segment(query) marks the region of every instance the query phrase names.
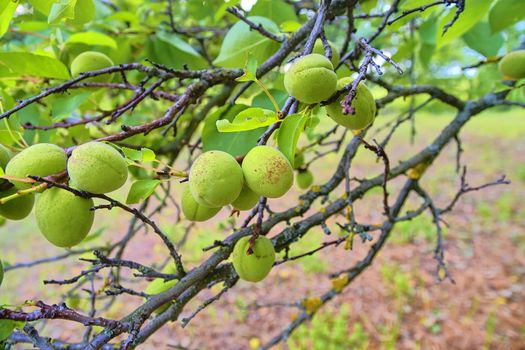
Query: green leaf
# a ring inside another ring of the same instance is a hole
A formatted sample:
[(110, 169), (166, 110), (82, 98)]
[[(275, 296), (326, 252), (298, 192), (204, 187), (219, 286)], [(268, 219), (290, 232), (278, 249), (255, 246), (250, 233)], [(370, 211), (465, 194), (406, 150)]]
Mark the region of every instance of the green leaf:
[(430, 18), (430, 19), (422, 23), (418, 31), (421, 43), (419, 49), (419, 58), (424, 68), (428, 68), (431, 60), (436, 48), (436, 34), (438, 30), (437, 23), (435, 18)]
[(53, 78), (62, 79), (69, 79), (70, 75), (64, 64), (58, 60), (52, 57), (28, 53), (26, 52), (5, 52), (0, 54), (0, 76), (9, 77), (28, 76)]
[(492, 33), (498, 32), (512, 25), (525, 18), (525, 1), (521, 0), (499, 0), (492, 8), (489, 14), (489, 21)]
[(393, 60), (397, 62), (410, 58), (417, 44), (416, 43), (417, 39), (415, 38), (410, 38), (405, 41), (400, 45), (397, 47), (397, 51), (396, 52), (392, 57)]
[(134, 204), (139, 203), (141, 199), (145, 199), (152, 195), (157, 187), (162, 181), (159, 180), (146, 179), (148, 180), (138, 180), (133, 183), (131, 187), (126, 200), (126, 204)]
[(51, 114), (54, 121), (57, 121), (70, 116), (80, 105), (88, 99), (92, 92), (77, 92), (70, 95), (60, 95), (54, 98), (51, 103)]
[(121, 147), (122, 152), (123, 152), (126, 157), (127, 158), (134, 161), (141, 161), (143, 156), (141, 151), (136, 150), (131, 148), (125, 147)]
[(486, 57), (490, 57), (497, 56), (499, 50), (504, 42), (504, 36), (500, 33), (491, 33), (490, 25), (486, 22), (479, 22), (473, 27), (465, 34), (463, 35), (463, 39), (468, 46), (472, 49), (480, 53)]
[(16, 143), (17, 141), (21, 141), (23, 137), (21, 133), (17, 131), (0, 130), (0, 143), (4, 145), (12, 145)]
[(420, 47), (419, 52), (419, 58), (424, 68), (428, 68), (432, 57), (436, 49), (436, 46), (431, 44), (426, 44), (422, 43)]
[[(265, 62), (277, 49), (280, 44), (262, 35), (258, 32), (251, 29), (246, 23), (239, 21), (229, 30), (224, 39), (220, 51), (219, 56), (215, 59), (213, 63), (218, 66), (228, 68), (240, 68), (244, 66), (251, 52), (258, 62)], [(273, 22), (267, 18), (254, 16), (247, 18), (257, 24), (262, 24), (265, 29), (275, 34), (279, 32), (278, 26)]]
[(141, 148), (141, 152), (142, 158), (141, 157), (142, 162), (147, 162), (154, 161), (156, 158), (156, 156), (153, 150), (146, 148)]
[(215, 22), (219, 22), (227, 13), (226, 11), (228, 7), (230, 7), (238, 5), (240, 2), (240, 0), (230, 0), (232, 1), (224, 2), (222, 3), (220, 7), (216, 10), (214, 16), (214, 20)]
[(253, 81), (255, 82), (257, 80), (256, 76), (257, 66), (257, 59), (250, 53), (244, 69), (244, 74), (240, 77), (236, 78), (235, 80), (240, 82)]
[(10, 320), (0, 320), (0, 341), (3, 341), (9, 338), (12, 333), (13, 333), (14, 329), (18, 327), (24, 323)]
[(299, 22), (295, 21), (286, 21), (282, 23), (281, 22), (280, 27), (281, 31), (287, 33), (292, 33), (298, 30), (301, 26), (301, 25)]
[(83, 239), (81, 243), (84, 244), (87, 242), (93, 241), (94, 240), (98, 238), (103, 234), (106, 229), (106, 227), (101, 227), (94, 232), (89, 234), (85, 239)]
[(202, 135), (203, 151), (220, 150), (228, 153), (235, 157), (245, 155), (249, 150), (257, 145), (258, 138), (266, 129), (265, 127), (252, 130), (232, 133), (223, 133), (218, 131), (216, 125), (217, 120), (222, 119), (232, 121), (236, 115), (247, 108), (249, 107), (245, 105), (236, 105), (232, 106), (224, 106), (218, 109), (207, 117), (205, 121)]
[(473, 1), (471, 0), (467, 2), (464, 10), (452, 26), (448, 28), (447, 32), (443, 36), (442, 33), (443, 29), (447, 24), (451, 22), (455, 15), (456, 11), (456, 7), (451, 7), (445, 15), (441, 17), (438, 27), (437, 36), (437, 47), (439, 48), (451, 42), (455, 39), (460, 37), (482, 19), (487, 12), (493, 0), (477, 0)]
[[(439, 11), (441, 14), (442, 10), (439, 6), (434, 6), (429, 8), (422, 12), (418, 11), (413, 12), (395, 21), (393, 24), (389, 25), (390, 31), (398, 31), (402, 27), (406, 25), (411, 21), (418, 17), (421, 20), (426, 20), (428, 17), (433, 16), (434, 12)], [(403, 11), (413, 10), (415, 8), (428, 4), (428, 0), (409, 0), (401, 3), (398, 10), (397, 15)], [(390, 18), (395, 18), (394, 16)]]
[(361, 7), (365, 13), (368, 13), (377, 6), (377, 0), (360, 0), (359, 3)]
[(140, 152), (139, 150), (138, 150), (126, 147), (121, 147), (121, 149), (124, 154), (128, 159), (139, 162), (150, 162), (155, 160), (156, 156), (153, 150), (146, 148), (141, 148)]
[(31, 5), (38, 11), (46, 16), (48, 16), (52, 6), (56, 1), (57, 0), (28, 0)]
[(74, 18), (68, 21), (68, 24), (81, 25), (85, 24), (91, 21), (95, 17), (96, 11), (95, 5), (93, 0), (77, 0), (74, 10)]
[(303, 113), (305, 114), (295, 114), (287, 116), (280, 125), (279, 132), (277, 140), (280, 151), (287, 157), (291, 164), (294, 164), (295, 155), (297, 144), (299, 137), (304, 130), (306, 122), (309, 118), (309, 114)]
[(97, 45), (109, 47), (113, 49), (117, 49), (117, 44), (115, 40), (111, 37), (105, 34), (97, 32), (83, 32), (81, 33), (76, 33), (72, 35), (67, 39), (66, 44), (75, 43), (80, 43), (90, 45)]
[(216, 122), (217, 129), (221, 132), (236, 132), (256, 129), (262, 127), (271, 125), (279, 120), (277, 113), (270, 110), (259, 108), (248, 108), (237, 114), (231, 123), (229, 120), (221, 119)]
[(127, 11), (119, 11), (105, 18), (106, 21), (120, 21), (128, 24), (132, 28), (137, 27), (140, 25), (140, 21), (136, 13), (134, 13)]
[[(273, 109), (274, 107), (270, 100), (264, 91), (254, 97), (252, 101), (252, 107), (257, 107), (265, 109)], [(288, 98), (288, 94), (282, 90), (274, 89), (269, 89), (270, 94), (272, 95), (278, 106), (283, 106)]]
[(0, 0), (0, 38), (6, 33), (9, 27), (12, 18), (19, 3), (18, 0), (12, 1), (14, 0)]
[(282, 0), (259, 0), (253, 7), (249, 12), (250, 16), (259, 16), (268, 18), (279, 25), (286, 21), (297, 21), (298, 19), (293, 7)]
[(175, 34), (159, 31), (152, 40), (148, 40), (147, 46), (149, 52), (150, 58), (169, 67), (176, 69), (183, 68), (184, 64), (187, 64), (190, 69), (199, 69), (204, 68), (207, 64), (204, 58), (190, 45)]
[[(55, 24), (59, 22), (64, 19), (73, 19), (75, 14), (75, 7), (77, 0), (61, 0), (58, 2), (53, 3), (49, 12), (48, 19), (48, 24)], [(82, 1), (84, 0), (79, 0)]]
[(420, 37), (421, 41), (422, 42), (426, 44), (435, 45), (436, 44), (437, 24), (436, 19), (434, 18), (430, 18), (430, 19), (426, 21), (421, 24), (418, 32)]

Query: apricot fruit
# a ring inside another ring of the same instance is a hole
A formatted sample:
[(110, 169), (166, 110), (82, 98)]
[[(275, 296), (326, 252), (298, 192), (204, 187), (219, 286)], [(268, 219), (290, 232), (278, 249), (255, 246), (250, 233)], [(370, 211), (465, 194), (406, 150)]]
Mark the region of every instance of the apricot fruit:
[(253, 282), (258, 282), (264, 279), (268, 275), (272, 268), (275, 261), (275, 251), (271, 240), (263, 236), (258, 237), (255, 241), (252, 249), (254, 253), (250, 254), (248, 252), (251, 237), (247, 236), (240, 239), (235, 245), (233, 253), (233, 265), (237, 273), (242, 280)]
[[(161, 278), (156, 278), (147, 286), (144, 292), (149, 295), (154, 295), (159, 294), (166, 291), (175, 285), (179, 280), (172, 280), (166, 281)], [(161, 271), (166, 274), (176, 274), (176, 269), (173, 265), (169, 265)], [(170, 307), (170, 303), (166, 303), (158, 308), (153, 312), (159, 314), (165, 311)]]
[(240, 194), (236, 200), (231, 205), (236, 209), (242, 211), (251, 209), (258, 203), (260, 196), (249, 188), (246, 183), (245, 183)]
[(503, 76), (507, 80), (517, 80), (525, 78), (525, 50), (516, 50), (518, 51), (513, 51), (505, 55), (501, 60), (498, 65), (499, 70)]
[[(326, 109), (328, 116), (340, 125), (352, 130), (360, 130), (370, 125), (374, 120), (376, 112), (376, 105), (372, 94), (368, 88), (361, 82), (357, 87), (356, 95), (352, 101), (351, 105), (354, 109), (354, 113), (344, 114), (342, 109), (341, 102), (345, 97), (344, 93), (334, 102), (326, 106)], [(339, 80), (337, 84), (337, 90), (341, 89), (352, 82), (350, 76)]]
[(249, 188), (257, 194), (261, 196), (272, 198), (278, 198), (284, 195), (290, 189), (293, 184), (293, 170), (291, 165), (285, 156), (281, 152), (274, 148), (269, 146), (256, 146), (247, 153), (242, 164), (242, 168), (245, 180)]
[(42, 193), (37, 201), (35, 208), (35, 214), (38, 227), (41, 232), (48, 241), (54, 245), (60, 247), (72, 247), (78, 244), (86, 237), (90, 230), (94, 221), (94, 213), (91, 209), (94, 204), (92, 199), (86, 199), (78, 196), (68, 191), (55, 187), (47, 190)]
[[(70, 69), (72, 77), (77, 77), (81, 73), (97, 70), (109, 67), (114, 65), (113, 61), (109, 57), (102, 53), (93, 51), (87, 51), (82, 53), (75, 57), (71, 63)], [(101, 82), (106, 83), (111, 81), (113, 77), (113, 74), (104, 74), (97, 76), (88, 78), (83, 80), (85, 82)]]
[(189, 187), (194, 199), (200, 204), (212, 208), (221, 207), (230, 204), (235, 201), (241, 192), (244, 183), (243, 172), (240, 166), (233, 156), (225, 152), (213, 150), (203, 153), (197, 158), (190, 169), (189, 178)]
[[(26, 194), (0, 205), (0, 216), (10, 220), (21, 220), (28, 216), (31, 212), (33, 208), (35, 197), (33, 193), (29, 194)], [(10, 189), (0, 192), (0, 199), (11, 195), (17, 192), (16, 188), (10, 188)]]
[[(331, 49), (332, 55), (331, 62), (334, 68), (339, 64), (340, 57), (336, 47), (335, 48), (335, 44), (330, 41), (328, 41), (328, 43)], [(320, 39), (317, 39), (315, 43), (313, 48), (312, 53), (320, 54), (321, 55), (326, 56), (326, 51), (322, 42)]]
[(308, 104), (315, 104), (327, 99), (336, 91), (337, 77), (332, 64), (328, 58), (323, 55), (313, 53), (299, 58), (294, 61), (284, 76), (284, 82), (285, 88), (290, 95), (299, 101)]
[(0, 144), (0, 168), (4, 170), (11, 157), (11, 154), (9, 150), (4, 146)]
[(96, 194), (101, 194), (115, 191), (124, 185), (128, 176), (127, 162), (118, 151), (109, 145), (101, 142), (88, 142), (74, 149), (67, 163), (68, 172), (71, 180), (79, 189)]
[[(67, 158), (65, 151), (61, 148), (53, 144), (42, 143), (30, 146), (14, 156), (8, 163), (5, 169), (6, 176), (20, 179), (25, 178), (29, 175), (44, 177), (61, 173), (65, 171)], [(32, 187), (31, 183), (12, 180), (11, 183), (18, 189), (26, 189)]]
[(303, 189), (307, 189), (312, 185), (314, 178), (312, 173), (308, 170), (304, 171), (299, 172), (296, 178), (296, 182), (299, 188)]
[(186, 186), (183, 193), (181, 202), (182, 210), (187, 220), (200, 222), (205, 221), (213, 217), (220, 211), (221, 207), (215, 208), (211, 208), (200, 204), (194, 199), (188, 186)]

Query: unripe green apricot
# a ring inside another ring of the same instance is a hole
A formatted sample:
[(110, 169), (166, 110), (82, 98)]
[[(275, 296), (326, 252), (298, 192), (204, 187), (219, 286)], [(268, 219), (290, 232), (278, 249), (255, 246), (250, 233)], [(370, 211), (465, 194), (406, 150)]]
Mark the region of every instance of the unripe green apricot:
[(194, 199), (188, 186), (186, 186), (183, 193), (181, 202), (182, 210), (185, 216), (188, 220), (200, 222), (208, 220), (214, 216), (220, 211), (221, 207), (215, 208), (211, 208), (204, 206), (200, 204)]
[(0, 144), (0, 168), (4, 170), (11, 157), (11, 154), (9, 150), (4, 146)]
[(282, 196), (290, 189), (293, 184), (293, 169), (286, 157), (281, 152), (274, 148), (269, 146), (256, 146), (247, 153), (242, 164), (242, 168), (245, 180), (249, 188), (256, 193), (261, 196), (272, 198), (277, 198)]
[(246, 183), (245, 183), (241, 192), (237, 199), (231, 205), (236, 209), (242, 211), (251, 209), (258, 203), (260, 196), (249, 188)]
[(284, 84), (288, 93), (299, 101), (304, 103), (311, 104), (317, 103), (327, 99), (336, 91), (337, 77), (332, 64), (324, 55), (314, 53), (301, 57), (294, 61), (284, 76)]
[(41, 232), (48, 241), (58, 247), (71, 247), (76, 245), (82, 241), (88, 234), (94, 221), (94, 212), (89, 209), (94, 206), (93, 199), (88, 199), (82, 198), (68, 191), (55, 187), (47, 190), (42, 193), (37, 201), (35, 208), (35, 213), (37, 224)]
[(236, 159), (226, 152), (213, 150), (203, 153), (197, 158), (190, 169), (189, 178), (189, 182), (190, 190), (194, 198), (198, 203), (208, 207), (221, 207), (232, 203), (239, 195), (242, 189), (244, 183), (242, 170)]
[[(376, 112), (376, 106), (373, 95), (367, 87), (363, 83), (359, 83), (356, 91), (356, 95), (352, 101), (351, 105), (354, 109), (354, 114), (343, 114), (341, 102), (345, 97), (344, 93), (334, 102), (326, 106), (326, 110), (329, 117), (333, 119), (337, 123), (351, 130), (360, 130), (370, 125), (374, 120)], [(337, 90), (341, 89), (352, 82), (350, 76), (339, 80), (337, 84)]]
[[(336, 47), (335, 48), (335, 44), (330, 41), (328, 41), (329, 47), (330, 45), (332, 55), (331, 62), (334, 68), (338, 65), (340, 58), (339, 54)], [(321, 55), (326, 56), (326, 51), (322, 42), (320, 39), (317, 39), (315, 43), (313, 48), (312, 53), (320, 54)]]
[[(12, 220), (21, 220), (28, 216), (31, 212), (34, 204), (35, 198), (34, 194), (33, 193), (27, 194), (11, 200), (3, 204), (0, 204), (0, 215), (7, 219)], [(10, 189), (0, 192), (0, 198), (6, 197), (16, 193), (17, 192), (16, 188), (10, 188)]]
[(71, 179), (79, 189), (92, 193), (99, 194), (115, 191), (124, 185), (128, 176), (127, 164), (125, 160), (117, 150), (107, 144), (99, 142), (89, 142), (74, 149), (67, 163), (68, 172)]
[(258, 282), (264, 279), (271, 270), (275, 261), (275, 251), (271, 240), (263, 236), (258, 237), (255, 241), (252, 250), (253, 250), (253, 254), (248, 255), (248, 251), (251, 237), (247, 236), (240, 239), (235, 245), (233, 253), (233, 265), (240, 278), (246, 281), (253, 282)]
[(312, 173), (308, 170), (304, 171), (300, 171), (296, 178), (296, 182), (299, 188), (303, 189), (307, 189), (312, 185), (314, 178)]
[[(30, 175), (44, 177), (61, 173), (65, 171), (67, 158), (65, 151), (61, 148), (53, 144), (43, 143), (30, 146), (14, 156), (8, 163), (5, 169), (6, 176), (23, 179)], [(25, 189), (30, 188), (33, 184), (12, 180), (11, 183), (18, 189)]]
[(505, 55), (501, 60), (498, 65), (498, 67), (505, 80), (517, 80), (525, 78), (525, 50), (516, 50), (518, 51), (513, 51)]
[[(143, 292), (149, 295), (154, 295), (159, 294), (169, 289), (175, 285), (179, 280), (174, 280), (166, 281), (161, 278), (156, 278), (147, 286)], [(169, 265), (164, 268), (162, 272), (166, 274), (176, 274), (176, 269), (173, 265)], [(170, 303), (166, 303), (155, 310), (155, 313), (159, 314), (165, 311), (170, 307)]]
[[(87, 72), (97, 70), (109, 67), (114, 65), (113, 61), (109, 57), (102, 53), (93, 51), (87, 51), (78, 55), (72, 62), (70, 68), (72, 77), (77, 77), (80, 73)], [(85, 82), (109, 82), (112, 80), (113, 74), (104, 74), (97, 76), (93, 77), (83, 80)]]

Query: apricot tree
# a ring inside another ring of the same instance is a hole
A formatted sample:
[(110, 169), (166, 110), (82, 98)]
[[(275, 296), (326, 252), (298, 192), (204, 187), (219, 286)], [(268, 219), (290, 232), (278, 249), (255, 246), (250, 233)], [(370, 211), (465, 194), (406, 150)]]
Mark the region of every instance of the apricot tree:
[[(198, 314), (242, 281), (260, 281), (281, 266), (326, 249), (366, 249), (366, 256), (358, 263), (331, 267), (332, 287), (313, 300), (297, 300), (301, 312), (290, 324), (260, 347), (266, 350), (286, 339), (299, 325), (312, 318), (320, 307), (334, 299), (370, 266), (397, 224), (425, 214), (432, 216), (436, 232), (436, 278), (454, 280), (447, 268), (442, 233), (442, 217), (453, 210), (460, 197), (473, 191), (509, 183), (504, 176), (489, 183), (470, 187), (462, 157), (461, 130), (474, 116), (490, 108), (523, 108), (523, 50), (512, 53), (523, 45), (516, 23), (523, 19), (523, 3), (510, 0), (324, 0), (320, 1), (260, 0), (251, 8), (243, 7), (238, 0), (160, 1), (102, 0), (0, 0), (0, 32), (3, 50), (0, 54), (0, 215), (8, 220), (26, 219), (33, 207), (40, 232), (55, 246), (68, 248), (63, 253), (28, 262), (6, 260), (5, 245), (0, 250), (0, 291), (10, 289), (9, 275), (44, 263), (70, 265), (79, 259), (84, 269), (66, 279), (46, 279), (43, 283), (57, 289), (55, 300), (11, 300), (0, 308), (0, 340), (5, 348), (28, 342), (41, 349), (129, 349), (139, 347), (168, 322), (198, 322)], [(454, 115), (449, 124), (411, 156), (400, 158), (388, 144), (401, 125), (409, 124), (415, 134), (419, 112), (437, 109)], [(457, 143), (456, 169), (460, 186), (448, 205), (438, 206), (419, 180), (432, 172), (432, 164), (449, 143)], [(181, 253), (188, 235), (197, 235), (200, 221), (223, 220), (224, 237), (203, 248), (199, 263), (189, 263)], [(153, 262), (135, 261), (127, 248), (144, 230), (152, 231), (165, 248)], [(382, 221), (374, 223), (359, 220), (353, 205), (379, 187), (383, 198), (375, 205)], [(89, 234), (96, 216), (106, 215), (109, 209), (126, 215), (128, 227), (111, 232)], [(45, 319), (49, 328), (58, 320), (85, 325), (85, 334), (74, 339), (49, 338), (46, 327), (34, 328)], [(355, 178), (353, 163), (358, 151), (380, 161), (382, 172), (368, 171), (365, 178)], [(289, 249), (308, 235), (333, 235), (316, 249), (291, 256)], [(113, 301), (125, 295), (139, 300), (120, 320), (108, 317)], [(329, 154), (339, 159), (328, 180), (320, 182), (315, 172)], [(220, 292), (193, 311), (187, 305), (204, 289), (220, 285)], [(171, 234), (157, 222), (170, 212), (173, 227), (185, 232), (182, 238)], [(127, 180), (130, 184), (126, 200), (115, 199)], [(289, 192), (295, 180), (303, 191), (299, 198)], [(102, 310), (95, 307), (98, 299), (110, 300)], [(285, 204), (287, 209), (275, 210), (274, 203)], [(145, 280), (151, 282), (147, 288), (139, 288)], [(81, 307), (79, 298), (90, 301)], [(409, 199), (419, 205), (408, 206)]]

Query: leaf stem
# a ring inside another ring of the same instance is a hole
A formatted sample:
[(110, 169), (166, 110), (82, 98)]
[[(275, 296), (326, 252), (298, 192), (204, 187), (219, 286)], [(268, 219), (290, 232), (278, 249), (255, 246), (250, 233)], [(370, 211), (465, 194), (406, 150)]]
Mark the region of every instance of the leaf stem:
[(274, 107), (277, 113), (281, 113), (281, 112), (280, 108), (271, 94), (264, 85), (261, 81), (256, 78), (255, 81), (263, 90), (270, 100)]

